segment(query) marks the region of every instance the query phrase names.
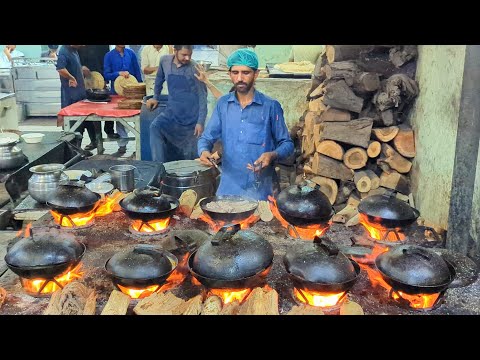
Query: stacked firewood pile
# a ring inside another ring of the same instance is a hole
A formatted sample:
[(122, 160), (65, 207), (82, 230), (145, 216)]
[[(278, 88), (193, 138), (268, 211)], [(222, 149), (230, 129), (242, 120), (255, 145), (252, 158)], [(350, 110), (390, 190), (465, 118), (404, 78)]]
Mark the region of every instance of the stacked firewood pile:
[[(412, 166), (412, 159), (415, 155), (415, 146), (413, 129), (407, 124), (408, 112), (420, 89), (414, 79), (416, 67), (417, 47), (409, 45), (327, 45), (325, 54), (318, 60), (312, 79), (312, 86), (307, 97), (309, 101), (308, 109), (291, 130), (291, 135), (297, 147), (297, 183), (306, 178), (319, 184), (337, 210), (344, 208), (348, 203), (353, 208), (358, 201), (350, 199), (352, 193), (357, 200), (372, 195), (382, 193), (388, 188), (396, 190), (400, 193), (399, 197), (407, 201), (410, 190), (408, 174)], [(348, 217), (336, 217), (341, 222), (348, 221)]]

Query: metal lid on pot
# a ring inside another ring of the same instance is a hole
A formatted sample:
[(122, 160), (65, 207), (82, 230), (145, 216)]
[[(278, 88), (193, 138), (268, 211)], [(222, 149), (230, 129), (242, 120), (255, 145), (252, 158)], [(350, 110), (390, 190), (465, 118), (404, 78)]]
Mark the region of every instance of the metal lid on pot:
[(192, 270), (200, 275), (211, 279), (222, 280), (238, 280), (255, 275), (264, 270), (273, 262), (273, 249), (270, 243), (261, 236), (251, 231), (240, 231), (240, 224), (225, 226), (215, 235), (211, 241), (207, 241), (199, 247), (193, 258)]
[(399, 221), (404, 220), (410, 220), (418, 218), (419, 214), (418, 210), (414, 209), (405, 202), (396, 198), (393, 191), (388, 191), (382, 195), (373, 195), (366, 198), (361, 201), (358, 206), (358, 212), (374, 217), (379, 217), (386, 220), (395, 220)]
[(85, 251), (85, 245), (73, 239), (59, 237), (45, 236), (42, 237), (34, 236), (20, 239), (10, 247), (5, 257), (5, 262), (10, 265), (21, 268), (26, 268), (40, 266), (51, 266), (66, 263), (73, 262), (79, 259)]
[(66, 182), (59, 184), (55, 190), (48, 196), (47, 203), (56, 207), (67, 208), (78, 208), (91, 206), (97, 202), (102, 197), (98, 194), (93, 192), (84, 186), (83, 182), (66, 181)]
[(178, 260), (175, 255), (163, 249), (150, 245), (142, 244), (137, 245), (130, 249), (118, 252), (111, 257), (107, 262), (105, 266), (106, 270), (115, 276), (127, 279), (147, 279), (160, 277), (174, 270), (178, 264)]
[(135, 190), (125, 198), (121, 200), (120, 205), (124, 210), (140, 213), (158, 213), (176, 208), (179, 204), (178, 200), (171, 196), (170, 195), (162, 194), (160, 189), (150, 186), (146, 186)]
[(288, 215), (298, 218), (313, 219), (316, 221), (324, 221), (330, 219), (333, 214), (333, 209), (327, 196), (319, 190), (319, 186), (317, 185), (313, 188), (309, 186), (307, 182), (302, 182), (304, 183), (290, 186), (281, 191), (276, 200), (278, 209)]
[(414, 286), (438, 286), (448, 284), (452, 279), (452, 275), (446, 261), (441, 256), (430, 250), (419, 246), (411, 245), (400, 245), (392, 248), (387, 252), (382, 253), (376, 258), (375, 263), (379, 271), (395, 281)]
[(298, 276), (302, 279), (313, 283), (328, 284), (342, 284), (357, 278), (357, 273), (352, 263), (337, 247), (333, 242), (325, 238), (315, 237), (314, 242), (306, 242), (298, 245), (287, 251), (283, 259), (286, 270), (291, 274)]
[(195, 160), (179, 160), (177, 161), (167, 162), (162, 165), (164, 165), (167, 176), (173, 177), (177, 177), (194, 176), (202, 174), (203, 175), (207, 173), (214, 172), (214, 168), (204, 165), (199, 162)]

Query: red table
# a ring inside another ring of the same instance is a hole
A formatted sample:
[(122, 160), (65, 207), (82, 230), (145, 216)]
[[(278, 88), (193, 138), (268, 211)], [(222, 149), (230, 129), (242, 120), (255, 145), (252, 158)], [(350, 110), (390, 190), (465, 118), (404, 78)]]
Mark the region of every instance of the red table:
[[(99, 102), (81, 101), (68, 106), (60, 110), (58, 114), (57, 126), (62, 126), (66, 132), (73, 132), (85, 121), (91, 121), (95, 122), (95, 126), (97, 141), (97, 146), (98, 154), (102, 154), (104, 150), (103, 145), (103, 138), (101, 128), (101, 121), (118, 121), (124, 125), (127, 130), (135, 133), (136, 149), (136, 159), (141, 160), (140, 131), (140, 110), (136, 109), (118, 109), (118, 103), (125, 98), (117, 95), (112, 95), (110, 102), (103, 103)], [(129, 122), (133, 122), (134, 126), (130, 125)]]

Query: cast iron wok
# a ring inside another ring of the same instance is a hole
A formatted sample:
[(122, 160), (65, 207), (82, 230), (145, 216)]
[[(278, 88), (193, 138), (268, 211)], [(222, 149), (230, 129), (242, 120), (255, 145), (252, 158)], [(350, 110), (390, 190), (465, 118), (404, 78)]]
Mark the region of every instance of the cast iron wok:
[(86, 187), (75, 184), (75, 182), (68, 182), (65, 184), (59, 185), (49, 197), (46, 202), (47, 206), (58, 213), (65, 215), (70, 215), (78, 213), (84, 213), (93, 210), (102, 196), (93, 192)]
[[(213, 220), (217, 220), (222, 221), (229, 223), (233, 221), (242, 220), (246, 219), (254, 213), (258, 206), (258, 202), (252, 199), (240, 196), (232, 195), (223, 195), (219, 196), (214, 196), (205, 198), (201, 200), (199, 204), (203, 212), (210, 216)], [(238, 201), (245, 200), (256, 204), (252, 209), (245, 211), (234, 213), (226, 213), (213, 211), (206, 208), (206, 205), (211, 202), (221, 201), (219, 200), (229, 200)]]
[(139, 197), (135, 200), (134, 198), (127, 197), (121, 200), (119, 204), (125, 214), (132, 220), (139, 220), (147, 222), (153, 220), (165, 219), (173, 215), (179, 206), (179, 200), (172, 196), (165, 194), (161, 194), (161, 197), (169, 207), (164, 210), (160, 210), (149, 203), (148, 197)]

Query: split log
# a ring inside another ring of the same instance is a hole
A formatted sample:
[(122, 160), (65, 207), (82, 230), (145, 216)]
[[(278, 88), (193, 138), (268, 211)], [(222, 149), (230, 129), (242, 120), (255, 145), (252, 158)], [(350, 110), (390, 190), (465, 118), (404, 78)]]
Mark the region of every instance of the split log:
[(411, 158), (415, 157), (416, 153), (415, 146), (415, 142), (413, 129), (405, 125), (400, 125), (398, 133), (393, 140), (393, 145), (396, 150), (402, 155), (406, 157)]
[(219, 315), (222, 309), (222, 301), (219, 297), (215, 295), (211, 295), (204, 302), (202, 311), (200, 315)]
[(380, 116), (382, 120), (384, 126), (392, 126), (396, 124), (396, 120), (394, 119), (394, 115), (392, 109), (388, 109), (380, 112)]
[(338, 212), (332, 217), (332, 221), (336, 223), (341, 223), (345, 224), (347, 222), (352, 218), (358, 214), (358, 212), (357, 208), (347, 205), (345, 208)]
[(399, 71), (393, 64), (390, 60), (388, 51), (384, 51), (382, 48), (380, 51), (369, 51), (371, 52), (362, 51), (358, 56), (356, 61), (359, 67), (363, 69), (364, 71), (377, 73), (385, 77), (391, 76)]
[(313, 79), (317, 81), (322, 82), (326, 79), (326, 75), (324, 71), (324, 66), (328, 63), (326, 53), (324, 53), (320, 56), (319, 56), (316, 62), (315, 67), (313, 73)]
[(356, 75), (353, 80), (352, 89), (357, 95), (366, 95), (373, 92), (378, 90), (380, 87), (380, 79), (379, 74), (371, 72), (361, 72)]
[(380, 112), (392, 108), (398, 108), (401, 102), (408, 103), (419, 94), (419, 89), (416, 81), (404, 74), (395, 74), (388, 78), (382, 88), (382, 90), (377, 92), (374, 96), (372, 101)]
[(234, 301), (227, 304), (225, 304), (221, 311), (219, 315), (237, 315), (240, 309), (240, 305), (238, 301)]
[(202, 295), (198, 295), (193, 298), (190, 299), (183, 304), (182, 303), (182, 308), (178, 310), (180, 314), (185, 315), (198, 315), (201, 313), (203, 306), (203, 302)]
[(384, 172), (388, 174), (392, 173), (394, 170), (385, 162), (384, 162), (382, 158), (378, 158), (376, 162), (379, 168)]
[(259, 201), (258, 207), (260, 218), (260, 219), (265, 222), (269, 222), (274, 219), (272, 218), (274, 217), (272, 212), (271, 211), (268, 201)]
[(315, 149), (320, 144), (321, 140), (321, 124), (315, 124), (313, 130), (313, 141)]
[(354, 172), (350, 169), (345, 166), (342, 162), (332, 159), (324, 155), (318, 154), (320, 153), (315, 153), (313, 158), (312, 169), (315, 174), (330, 178), (342, 180), (349, 180), (353, 179)]
[[(342, 109), (359, 113), (362, 109), (364, 100), (356, 95), (343, 79), (338, 81), (335, 81), (328, 84), (325, 89), (325, 95), (321, 98), (317, 99), (322, 101), (324, 105), (329, 105), (335, 108)], [(326, 110), (325, 108), (321, 110)]]
[(417, 45), (399, 45), (390, 49), (389, 54), (389, 58), (392, 63), (398, 68), (417, 57), (418, 53), (417, 49)]
[(326, 110), (326, 105), (323, 101), (323, 98), (325, 97), (322, 97), (309, 101), (308, 106), (309, 111), (320, 112)]
[(6, 290), (2, 287), (0, 287), (0, 308), (1, 308), (7, 296), (7, 294)]
[(325, 65), (324, 69), (327, 79), (332, 80), (337, 80), (344, 79), (348, 86), (352, 86), (354, 82), (354, 79), (360, 71), (359, 67), (352, 61), (338, 61), (340, 62), (335, 62)]
[(202, 209), (199, 204), (205, 198), (199, 199), (193, 210), (191, 214), (190, 215), (190, 219), (198, 219), (200, 216), (204, 214)]
[(46, 315), (95, 315), (96, 297), (95, 292), (78, 281), (73, 281), (65, 286), (62, 290), (58, 290), (53, 293), (47, 308), (44, 313)]
[(326, 45), (326, 52), (325, 50), (327, 61), (330, 64), (336, 62), (348, 60), (353, 60), (358, 58), (360, 53), (368, 49), (369, 45)]
[(386, 193), (387, 191), (387, 189), (383, 187), (379, 187), (375, 189), (371, 189), (370, 191), (366, 192), (361, 192), (360, 195), (362, 200), (370, 196), (377, 195), (382, 195)]
[(366, 164), (368, 159), (367, 151), (359, 147), (352, 147), (345, 152), (343, 159), (344, 164), (349, 168), (355, 170), (363, 168)]
[(364, 312), (361, 306), (357, 303), (353, 301), (347, 299), (341, 306), (340, 309), (340, 315), (364, 315)]
[(356, 214), (356, 215), (349, 219), (345, 224), (346, 227), (349, 227), (354, 226), (359, 224), (360, 218), (359, 214)]
[(383, 142), (388, 142), (394, 139), (397, 135), (399, 131), (399, 127), (395, 126), (391, 126), (389, 127), (378, 128), (374, 128), (373, 127), (372, 132), (377, 139)]
[(321, 139), (325, 139), (338, 141), (367, 149), (369, 144), (372, 130), (373, 120), (368, 118), (362, 118), (346, 122), (323, 122), (321, 125), (322, 132)]
[(340, 181), (339, 189), (335, 203), (335, 205), (338, 205), (346, 202), (356, 187), (353, 181)]
[(319, 307), (311, 306), (304, 304), (300, 304), (302, 305), (296, 305), (285, 315), (324, 315), (324, 313)]
[(312, 97), (312, 94), (317, 88), (323, 84), (323, 80), (318, 80), (314, 75), (312, 78), (312, 82), (311, 87), (307, 94), (306, 99), (308, 101), (313, 100), (319, 97), (321, 96), (319, 95), (313, 95)]
[(320, 191), (326, 195), (329, 199), (330, 203), (333, 205), (335, 202), (338, 192), (338, 186), (335, 180), (334, 180), (330, 178), (320, 176), (316, 176), (312, 178), (311, 177), (310, 181), (320, 186)]
[(309, 134), (313, 133), (314, 125), (321, 122), (320, 118), (321, 112), (317, 111), (308, 111), (305, 116), (305, 123), (304, 128), (305, 134)]
[(408, 173), (411, 169), (412, 163), (401, 155), (392, 147), (386, 143), (382, 143), (382, 154), (386, 157), (381, 159), (383, 161), (389, 165), (393, 169), (401, 173)]
[(180, 315), (179, 310), (181, 306), (185, 301), (177, 297), (176, 297), (172, 292), (168, 291), (160, 294), (154, 293), (151, 295), (140, 300), (134, 308), (133, 310), (135, 314), (140, 315)]
[(304, 136), (302, 142), (302, 149), (303, 155), (305, 158), (311, 155), (315, 152), (315, 144), (313, 135), (306, 135), (308, 136)]
[(356, 186), (357, 189), (362, 193), (366, 193), (370, 191), (371, 189), (371, 182), (370, 178), (367, 174), (366, 171), (359, 171), (354, 173), (354, 182)]
[(320, 118), (320, 122), (329, 121), (331, 122), (336, 121), (350, 121), (351, 119), (351, 113), (347, 111), (333, 108), (332, 107), (328, 107), (325, 111), (321, 113)]
[(370, 141), (367, 150), (367, 154), (370, 158), (374, 158), (378, 156), (380, 154), (381, 150), (381, 146), (380, 142), (376, 141)]
[(410, 185), (409, 180), (406, 176), (399, 173), (393, 170), (390, 174), (382, 173), (380, 177), (380, 186), (382, 186), (391, 189), (396, 190), (404, 194), (410, 194)]
[(279, 315), (278, 308), (278, 294), (275, 289), (270, 289), (266, 288), (256, 287), (249, 295), (238, 311), (238, 315)]
[(184, 191), (181, 195), (179, 199), (179, 212), (189, 218), (197, 202), (197, 194), (194, 190), (190, 189)]
[(130, 303), (130, 297), (122, 292), (115, 290), (113, 290), (110, 295), (108, 301), (105, 306), (100, 315), (124, 315), (127, 313), (128, 307)]
[(334, 141), (330, 140), (324, 140), (319, 142), (319, 143), (316, 147), (316, 151), (319, 153), (340, 161), (343, 160), (344, 154), (344, 150), (342, 146)]
[(325, 92), (325, 82), (321, 82), (309, 95), (309, 100), (314, 100), (322, 96)]

